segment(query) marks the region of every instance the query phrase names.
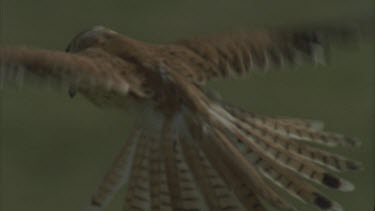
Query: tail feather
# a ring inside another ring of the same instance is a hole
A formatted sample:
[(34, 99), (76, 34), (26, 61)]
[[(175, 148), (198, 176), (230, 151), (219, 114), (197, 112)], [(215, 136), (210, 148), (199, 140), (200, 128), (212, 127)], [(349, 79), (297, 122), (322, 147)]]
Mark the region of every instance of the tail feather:
[[(226, 182), (233, 190), (235, 195), (242, 205), (244, 207), (248, 210), (260, 211), (264, 211), (266, 210), (263, 204), (261, 203), (260, 198), (265, 198), (260, 193), (256, 193), (256, 190), (249, 185), (248, 178), (244, 180), (245, 176), (238, 170), (238, 166), (232, 163), (228, 165), (228, 162), (224, 163), (224, 161), (218, 157), (222, 156), (222, 150), (217, 147), (215, 143), (209, 143), (211, 142), (206, 143), (202, 141), (201, 145), (204, 150), (207, 157), (210, 161), (212, 165)], [(280, 208), (280, 206), (276, 206)]]
[(134, 160), (132, 166), (132, 171), (127, 192), (125, 197), (125, 201), (123, 210), (125, 211), (132, 210), (136, 211), (137, 210), (143, 210), (147, 211), (151, 210), (150, 193), (149, 195), (150, 190), (149, 175), (148, 171), (149, 165), (149, 149), (151, 144), (150, 140), (146, 138), (146, 137), (143, 133), (139, 141), (139, 145), (136, 150)]
[(292, 153), (288, 150), (278, 145), (275, 145), (274, 143), (272, 134), (266, 133), (267, 132), (262, 133), (252, 127), (252, 125), (247, 124), (235, 118), (233, 119), (234, 123), (238, 129), (246, 133), (246, 138), (238, 140), (242, 143), (247, 147), (249, 153), (255, 153), (260, 157), (255, 162), (259, 162), (264, 160), (266, 162), (276, 162), (292, 170), (310, 180), (326, 186), (332, 188), (344, 191), (348, 191), (352, 190), (353, 186), (347, 181), (336, 177), (330, 174), (322, 168), (315, 164), (311, 162), (307, 159), (296, 155)]
[[(252, 128), (262, 134), (268, 134), (273, 144), (280, 146), (285, 149), (301, 157), (306, 158), (314, 162), (323, 166), (327, 167), (332, 170), (337, 171), (357, 170), (361, 168), (361, 164), (355, 161), (350, 160), (341, 156), (318, 149), (302, 143), (297, 141), (293, 141), (293, 139), (284, 134), (280, 134), (276, 129), (271, 129), (266, 121), (268, 119), (264, 117), (262, 122), (258, 121), (259, 120), (253, 118), (254, 115), (250, 116), (243, 113), (241, 115), (237, 112), (232, 112), (232, 114)], [(280, 128), (280, 126), (275, 126), (275, 128)]]
[[(210, 210), (225, 211), (234, 211), (243, 210), (242, 207), (231, 190), (215, 169), (211, 164), (207, 157), (202, 151), (199, 146), (193, 143), (193, 140), (185, 140), (181, 142), (182, 148), (186, 157), (188, 163), (195, 177), (204, 197), (207, 204)], [(196, 141), (201, 141), (200, 138), (195, 137)], [(262, 209), (256, 209), (260, 211)]]
[(162, 133), (164, 138), (162, 146), (163, 148), (164, 160), (166, 167), (167, 181), (170, 193), (171, 200), (171, 204), (174, 210), (184, 210), (199, 211), (202, 203), (201, 198), (197, 189), (194, 179), (191, 174), (181, 150), (179, 137), (174, 133), (173, 122), (167, 119), (164, 124), (163, 131)]
[(193, 211), (197, 210), (205, 210), (204, 207), (206, 206), (202, 195), (199, 188), (198, 189), (198, 184), (191, 170), (191, 166), (188, 163), (185, 156), (184, 155), (182, 149), (181, 140), (179, 139), (177, 140), (176, 149), (176, 155), (178, 163), (180, 163), (179, 168), (179, 175), (181, 179), (182, 193), (182, 199), (183, 203), (182, 204), (184, 209)]
[[(274, 183), (278, 185), (295, 197), (302, 200), (313, 204), (319, 208), (323, 210), (330, 210), (323, 206), (318, 203), (319, 200), (325, 200), (329, 204), (330, 204), (329, 208), (335, 207), (338, 211), (339, 205), (335, 202), (331, 201), (322, 195), (314, 188), (299, 177), (295, 175), (293, 170), (286, 168), (280, 163), (275, 161), (272, 157), (266, 156), (259, 151), (257, 156), (255, 148), (248, 148), (241, 146), (242, 142), (236, 141), (238, 148), (241, 148), (243, 153), (254, 166), (257, 166), (259, 171), (267, 178)], [(234, 140), (231, 142), (235, 142)]]
[(294, 125), (299, 127), (300, 128), (312, 129), (317, 130), (321, 130), (325, 127), (324, 126), (323, 122), (315, 120), (284, 117), (274, 117), (264, 116), (253, 112), (249, 112), (234, 106), (226, 104), (222, 102), (222, 106), (233, 115), (237, 116), (243, 120), (246, 119), (250, 119), (271, 127), (276, 128), (279, 126), (281, 127), (287, 125)]
[(319, 200), (325, 200), (329, 204), (330, 204), (329, 208), (335, 207), (335, 209), (340, 210), (338, 204), (328, 199), (322, 195), (313, 187), (299, 177), (290, 169), (286, 168), (282, 165), (271, 158), (266, 156), (260, 156), (256, 159), (254, 159), (254, 156), (249, 156), (249, 148), (243, 152), (249, 159), (252, 164), (258, 167), (259, 171), (267, 178), (275, 184), (276, 184), (293, 196), (306, 202), (313, 204), (319, 208), (323, 210), (330, 210), (325, 207), (319, 204)]
[(218, 130), (226, 130), (224, 125), (218, 125), (217, 129), (215, 123), (209, 124), (202, 122), (192, 114), (189, 113), (186, 117), (186, 121), (190, 132), (196, 140), (196, 142), (213, 167), (233, 190), (238, 199), (247, 210), (258, 210), (260, 211), (265, 209), (259, 199), (263, 199), (267, 201), (275, 207), (281, 210), (295, 210), (294, 208), (280, 198), (280, 196), (270, 188), (268, 184), (264, 181), (254, 166), (248, 164), (247, 160), (229, 140), (227, 136)]
[[(275, 168), (269, 166), (265, 166), (267, 167), (260, 168), (260, 172), (274, 184), (280, 187), (294, 197), (301, 200), (312, 204), (318, 208), (322, 210), (330, 210), (341, 211), (342, 209), (338, 203), (327, 198), (320, 193), (313, 187), (299, 178), (294, 175), (289, 171), (285, 169)], [(326, 202), (323, 205), (322, 201)]]
[(240, 110), (233, 107), (227, 106), (226, 108), (232, 113), (237, 116), (241, 118), (241, 120), (246, 121), (250, 120), (255, 121), (276, 132), (282, 135), (298, 140), (310, 142), (317, 143), (329, 146), (359, 146), (360, 142), (355, 138), (351, 137), (347, 137), (340, 134), (325, 132), (314, 129), (314, 127), (319, 127), (319, 125), (314, 125), (312, 122), (310, 127), (307, 127), (300, 124), (290, 124), (291, 120), (287, 120), (277, 119), (262, 117), (253, 113), (250, 114), (246, 112)]
[[(243, 121), (227, 112), (225, 109), (217, 104), (209, 104), (209, 119), (214, 128), (210, 128), (210, 130), (219, 130), (225, 133), (236, 147), (233, 151), (242, 152), (251, 163), (245, 164), (239, 157), (235, 158), (238, 165), (253, 165), (258, 167), (257, 171), (264, 171), (263, 175), (269, 178), (276, 183), (283, 185), (279, 180), (283, 178), (287, 178), (295, 173), (323, 185), (342, 191), (351, 191), (355, 187), (347, 181), (332, 175), (316, 164), (307, 159), (292, 153), (288, 150), (276, 144), (272, 140), (274, 134), (258, 130), (249, 123)], [(312, 203), (323, 210), (341, 210), (338, 204), (327, 199), (317, 192), (312, 190), (294, 190), (289, 187), (289, 191), (308, 202)], [(269, 171), (274, 168), (278, 175), (272, 175)], [(223, 142), (219, 144), (226, 146), (229, 152), (230, 145)], [(300, 182), (300, 187), (304, 187), (305, 182)]]
[(118, 155), (115, 159), (110, 169), (105, 176), (103, 180), (99, 185), (97, 189), (93, 195), (91, 199), (90, 206), (88, 210), (98, 210), (107, 203), (112, 197), (122, 186), (124, 184), (128, 182), (130, 171), (131, 173), (131, 165), (133, 161), (136, 147), (137, 148), (139, 136), (141, 131), (137, 130), (132, 133), (130, 137), (126, 141), (126, 142)]
[(361, 166), (358, 162), (347, 159), (341, 156), (318, 149), (317, 148), (294, 141), (287, 137), (279, 134), (276, 132), (260, 124), (248, 120), (248, 124), (256, 130), (261, 133), (266, 133), (273, 138), (271, 140), (275, 145), (279, 146), (284, 149), (289, 151), (297, 156), (299, 156), (306, 159), (306, 158), (316, 163), (335, 171), (359, 170)]
[[(165, 164), (167, 183), (168, 189), (170, 193), (171, 201), (171, 207), (175, 208), (177, 207), (181, 207), (181, 189), (180, 184), (178, 178), (178, 174), (177, 163), (176, 159), (174, 155), (173, 142), (171, 131), (171, 125), (168, 125), (168, 128), (164, 128), (162, 133), (164, 136), (166, 140), (162, 140), (162, 148), (163, 160)], [(170, 133), (168, 134), (165, 133)]]
[(171, 206), (171, 202), (170, 195), (166, 180), (166, 173), (161, 150), (161, 140), (159, 139), (152, 140), (152, 146), (150, 152), (151, 153), (150, 158), (150, 169), (149, 173), (151, 190), (150, 189), (151, 203), (151, 207), (153, 211), (170, 211), (172, 210)]
[(324, 129), (324, 123), (320, 121), (307, 119), (288, 118), (284, 117), (280, 117), (278, 118), (274, 118), (279, 125), (293, 125), (297, 126), (301, 128), (311, 129), (313, 130), (320, 131)]
[(286, 202), (274, 191), (271, 188), (262, 178), (257, 170), (254, 166), (250, 165), (248, 161), (231, 142), (227, 136), (223, 133), (217, 129), (212, 128), (213, 130), (213, 137), (211, 140), (215, 141), (211, 145), (220, 147), (220, 152), (226, 157), (220, 162), (225, 162), (227, 167), (229, 167), (229, 171), (235, 172), (236, 177), (242, 179), (242, 181), (248, 188), (252, 188), (259, 196), (267, 201), (272, 205), (277, 208), (281, 210), (296, 210)]

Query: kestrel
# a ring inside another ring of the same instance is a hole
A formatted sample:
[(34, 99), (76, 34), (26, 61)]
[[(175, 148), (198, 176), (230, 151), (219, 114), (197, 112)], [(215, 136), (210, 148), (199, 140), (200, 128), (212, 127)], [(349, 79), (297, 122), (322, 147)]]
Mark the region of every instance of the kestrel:
[(50, 80), (68, 85), (70, 97), (80, 93), (97, 105), (126, 109), (129, 105), (140, 109), (139, 122), (119, 153), (92, 197), (88, 210), (99, 210), (109, 203), (112, 196), (125, 185), (126, 190), (123, 210), (196, 211), (200, 210), (229, 211), (245, 210), (265, 211), (265, 202), (280, 210), (297, 210), (289, 202), (282, 198), (276, 190), (280, 188), (299, 200), (312, 204), (320, 210), (333, 211), (343, 210), (340, 205), (321, 193), (311, 182), (340, 191), (351, 191), (355, 188), (350, 182), (331, 173), (357, 170), (361, 167), (359, 163), (319, 148), (315, 145), (354, 147), (360, 145), (357, 139), (325, 131), (321, 122), (295, 118), (271, 117), (249, 112), (224, 102), (208, 92), (204, 86), (207, 81), (218, 78), (226, 78), (251, 72), (287, 66), (298, 66), (303, 63), (324, 64), (330, 44), (338, 40), (347, 41), (355, 35), (351, 30), (334, 28), (302, 29), (283, 29), (233, 32), (204, 38), (187, 39), (168, 44), (151, 44), (132, 39), (105, 27), (97, 26), (75, 36), (64, 52), (26, 48), (0, 48), (1, 83), (22, 81), (24, 77), (33, 76), (45, 81)]

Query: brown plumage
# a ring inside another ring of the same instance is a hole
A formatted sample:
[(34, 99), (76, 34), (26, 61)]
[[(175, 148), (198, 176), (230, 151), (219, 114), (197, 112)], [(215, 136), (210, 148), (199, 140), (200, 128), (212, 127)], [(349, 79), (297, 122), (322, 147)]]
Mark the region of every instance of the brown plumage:
[(309, 62), (315, 64), (324, 64), (331, 40), (337, 38), (345, 41), (351, 35), (350, 30), (327, 29), (321, 30), (266, 30), (231, 33), (204, 38), (188, 39), (165, 45), (148, 44), (132, 39), (106, 28), (99, 26), (79, 34), (71, 41), (66, 52), (20, 48), (0, 48), (1, 84), (11, 81), (21, 83), (27, 75), (46, 81), (50, 79), (68, 86), (70, 96), (80, 93), (100, 106), (113, 106), (123, 109), (129, 98), (141, 111), (141, 124), (137, 125), (92, 197), (89, 210), (98, 210), (104, 207), (121, 187), (127, 186), (123, 210), (197, 211), (201, 210), (228, 211), (246, 210), (265, 211), (264, 201), (281, 210), (296, 210), (293, 206), (283, 199), (272, 185), (278, 186), (300, 200), (310, 203), (322, 210), (341, 211), (340, 205), (320, 193), (317, 188), (310, 185), (309, 180), (326, 187), (341, 191), (351, 191), (354, 187), (351, 183), (331, 173), (359, 169), (360, 165), (356, 162), (313, 146), (307, 142), (331, 146), (359, 146), (356, 139), (333, 133), (324, 132), (322, 122), (292, 118), (270, 117), (248, 112), (211, 98), (206, 93), (203, 85), (210, 79), (244, 74), (254, 70), (261, 71), (271, 67), (294, 66)]

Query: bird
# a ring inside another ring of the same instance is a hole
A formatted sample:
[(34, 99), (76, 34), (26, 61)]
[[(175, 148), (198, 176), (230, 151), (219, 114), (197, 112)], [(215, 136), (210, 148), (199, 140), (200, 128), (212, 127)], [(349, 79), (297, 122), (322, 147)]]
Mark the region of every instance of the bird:
[(266, 204), (280, 210), (290, 211), (296, 210), (295, 206), (284, 198), (279, 191), (285, 191), (293, 197), (325, 211), (343, 211), (342, 206), (320, 191), (320, 186), (339, 191), (348, 192), (354, 190), (354, 185), (349, 181), (336, 175), (337, 173), (362, 169), (362, 163), (332, 152), (323, 146), (333, 147), (337, 146), (356, 147), (361, 145), (359, 139), (324, 130), (324, 124), (320, 121), (288, 117), (270, 116), (249, 111), (224, 101), (204, 86), (211, 80), (235, 78), (254, 72), (264, 72), (270, 69), (299, 68), (305, 64), (323, 65), (328, 61), (332, 44), (350, 42), (357, 32), (351, 28), (340, 27), (294, 28), (280, 28), (232, 31), (204, 37), (188, 38), (165, 44), (154, 44), (136, 40), (103, 26), (95, 26), (76, 35), (70, 42), (65, 51), (50, 50), (22, 47), (0, 47), (0, 80), (2, 85), (9, 83), (21, 84), (28, 78), (36, 78), (41, 83), (63, 84), (71, 98), (79, 94), (98, 106), (127, 110), (130, 105), (138, 109), (139, 115), (130, 134), (91, 197), (87, 210), (103, 210), (119, 190), (126, 188), (122, 210), (173, 211), (235, 211), (239, 210), (266, 211)]

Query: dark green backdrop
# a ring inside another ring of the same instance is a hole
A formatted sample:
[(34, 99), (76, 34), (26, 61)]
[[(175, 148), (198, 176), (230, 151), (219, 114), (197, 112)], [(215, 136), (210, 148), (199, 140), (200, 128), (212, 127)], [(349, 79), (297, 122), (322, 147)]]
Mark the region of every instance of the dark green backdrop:
[[(5, 211), (18, 211), (22, 210), (35, 211), (81, 211), (90, 195), (126, 136), (130, 125), (134, 117), (131, 113), (98, 109), (79, 96), (74, 99), (69, 99), (66, 91), (54, 91), (27, 86), (20, 90), (6, 89), (1, 91), (2, 108), (1, 113), (1, 208)], [(323, 22), (327, 20), (343, 20), (372, 15), (374, 5), (372, 0), (327, 0), (310, 1), (289, 0), (241, 1), (237, 0), (197, 1), (87, 1), (66, 0), (62, 1), (40, 0), (2, 0), (1, 6), (2, 16), (1, 28), (3, 45), (23, 45), (54, 49), (63, 49), (74, 34), (93, 25), (101, 24), (138, 39), (155, 42), (164, 42), (191, 36), (218, 32), (227, 29), (250, 27), (254, 25), (280, 25), (298, 23)], [(363, 142), (363, 147), (358, 149), (337, 149), (345, 154), (362, 161), (366, 167), (364, 171), (344, 174), (343, 176), (353, 181), (358, 189), (352, 193), (341, 193), (324, 190), (331, 197), (340, 201), (348, 211), (368, 211), (373, 209), (374, 191), (374, 140), (373, 83), (374, 73), (372, 40), (360, 42), (360, 49), (356, 51), (334, 51), (331, 67), (314, 68), (307, 66), (298, 71), (272, 73), (265, 75), (254, 75), (240, 80), (218, 81), (209, 85), (218, 89), (226, 100), (240, 105), (249, 110), (276, 115), (276, 114), (325, 120), (328, 129), (359, 137)], [(121, 193), (115, 199), (115, 203), (105, 210), (112, 211), (119, 210), (122, 199)], [(313, 210), (312, 208), (299, 204), (300, 210)]]

